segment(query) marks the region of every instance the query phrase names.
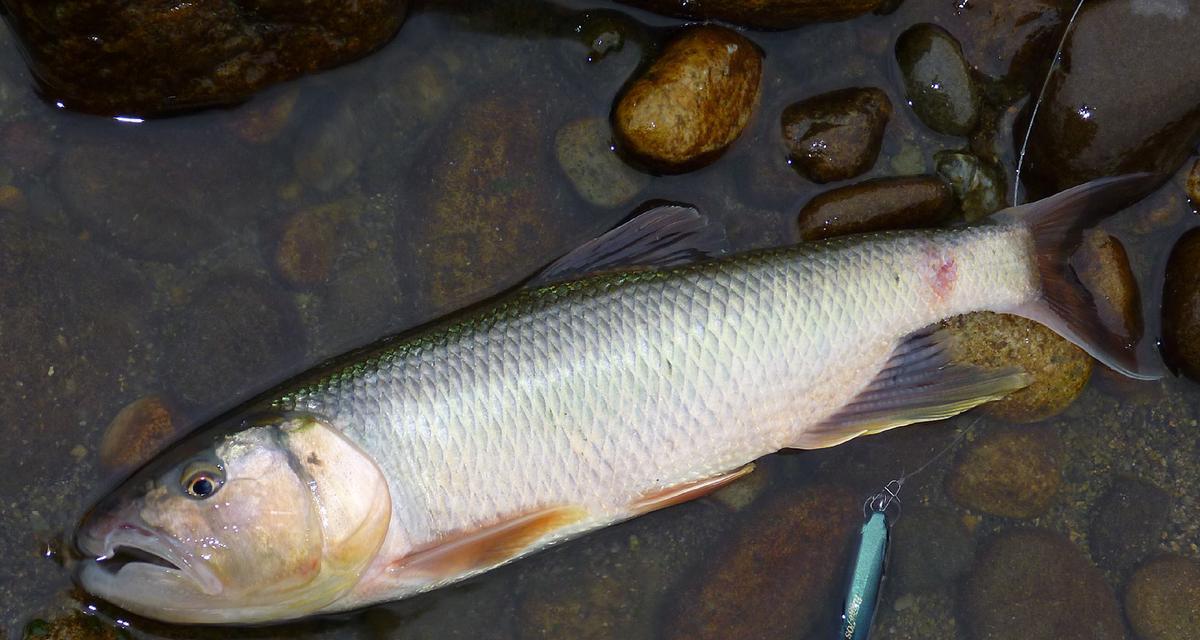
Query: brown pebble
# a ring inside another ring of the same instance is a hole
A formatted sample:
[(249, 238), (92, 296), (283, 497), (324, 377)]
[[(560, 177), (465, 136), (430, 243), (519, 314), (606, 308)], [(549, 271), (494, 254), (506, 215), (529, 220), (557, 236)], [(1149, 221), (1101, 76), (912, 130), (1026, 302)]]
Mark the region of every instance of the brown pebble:
[(18, 187), (11, 185), (0, 186), (0, 210), (22, 213), (27, 210), (27, 202), (23, 192)]
[(1186, 557), (1167, 555), (1151, 560), (1138, 569), (1126, 586), (1125, 607), (1130, 624), (1139, 640), (1200, 640), (1200, 563)]
[(175, 434), (174, 420), (171, 409), (162, 396), (150, 395), (134, 401), (122, 409), (106, 428), (99, 449), (99, 462), (112, 469), (128, 469), (142, 465), (167, 445)]
[(966, 447), (945, 480), (947, 493), (956, 504), (985, 513), (1005, 517), (1026, 519), (1040, 516), (1048, 510), (1061, 485), (1060, 441), (1054, 432), (1044, 427), (1009, 427), (991, 431)]
[(719, 157), (744, 129), (759, 98), (762, 53), (752, 42), (731, 30), (714, 26), (688, 28), (668, 44), (660, 57), (630, 85), (615, 107), (613, 120), (615, 132), (622, 149), (651, 169), (666, 173), (680, 173), (706, 165)]
[(1200, 158), (1194, 162), (1186, 182), (1186, 187), (1188, 195), (1194, 205), (1200, 206)]
[(818, 240), (844, 235), (885, 230), (935, 227), (945, 221), (951, 210), (953, 199), (950, 189), (941, 179), (930, 176), (873, 179), (822, 193), (806, 204), (799, 214), (800, 235), (805, 240)]
[(275, 255), (275, 267), (281, 279), (294, 287), (308, 287), (321, 284), (328, 280), (339, 249), (338, 229), (346, 213), (346, 204), (340, 202), (302, 210), (292, 215), (285, 223)]
[(1200, 381), (1200, 229), (1193, 229), (1185, 234), (1177, 241), (1168, 261), (1164, 286), (1162, 309), (1163, 352), (1169, 364), (1193, 380)]
[(1119, 240), (1099, 229), (1093, 229), (1085, 232), (1082, 243), (1072, 260), (1077, 275), (1084, 286), (1092, 295), (1104, 327), (1110, 332), (1131, 343), (1139, 341), (1143, 332), (1143, 320), (1141, 314), (1141, 300), (1137, 284), (1131, 269), (1127, 253)]
[(299, 91), (294, 88), (269, 99), (256, 101), (241, 107), (236, 113), (236, 117), (230, 121), (230, 127), (239, 138), (249, 143), (260, 144), (269, 142), (277, 138), (289, 122), (299, 96)]
[(885, 92), (875, 88), (850, 88), (819, 95), (788, 106), (783, 112), (781, 118), (783, 139), (788, 148), (793, 168), (814, 182), (823, 183), (849, 179), (859, 175), (870, 169), (877, 159), (885, 129), (892, 112), (892, 106)]
[(1015, 366), (1022, 368), (1032, 379), (1030, 385), (999, 400), (982, 405), (983, 412), (1008, 421), (1022, 423), (1039, 421), (1061, 413), (1080, 395), (1090, 378), (1093, 360), (1081, 349), (1038, 323), (1016, 316), (984, 312), (977, 312), (952, 318), (943, 322), (955, 335), (952, 351), (955, 360), (981, 367), (998, 369)]

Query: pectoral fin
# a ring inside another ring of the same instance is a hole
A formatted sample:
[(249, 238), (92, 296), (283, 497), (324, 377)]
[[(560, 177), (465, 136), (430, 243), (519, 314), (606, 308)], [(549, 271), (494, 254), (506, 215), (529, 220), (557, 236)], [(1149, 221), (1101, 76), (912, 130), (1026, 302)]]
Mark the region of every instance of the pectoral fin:
[(1029, 375), (1015, 367), (995, 370), (951, 363), (948, 356), (948, 344), (952, 337), (944, 330), (918, 332), (900, 342), (880, 373), (858, 395), (839, 411), (803, 434), (792, 447), (806, 449), (830, 447), (862, 435), (871, 434), (910, 424), (947, 418), (989, 401), (999, 399), (1029, 384)]
[(731, 472), (697, 481), (674, 486), (646, 494), (632, 505), (633, 513), (639, 515), (692, 500), (709, 494), (745, 476), (754, 470), (755, 465), (751, 463)]
[(583, 520), (587, 514), (582, 508), (570, 506), (543, 509), (503, 520), (473, 531), (451, 534), (436, 543), (397, 560), (389, 569), (393, 577), (415, 578), (436, 582), (491, 568), (517, 557), (544, 536)]

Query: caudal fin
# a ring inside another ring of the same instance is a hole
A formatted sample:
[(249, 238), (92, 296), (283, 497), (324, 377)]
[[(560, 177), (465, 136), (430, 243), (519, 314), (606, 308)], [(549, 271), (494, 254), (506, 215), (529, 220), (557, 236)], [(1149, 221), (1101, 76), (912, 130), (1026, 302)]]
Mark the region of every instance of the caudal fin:
[(1092, 294), (1080, 281), (1069, 262), (1069, 258), (1078, 245), (1084, 229), (1140, 199), (1161, 180), (1154, 174), (1140, 173), (1096, 180), (1072, 188), (1050, 197), (997, 213), (995, 219), (1002, 223), (1023, 225), (1029, 227), (1034, 243), (1036, 265), (1041, 278), (1042, 294), (1039, 299), (1011, 311), (1016, 314), (1041, 323), (1081, 348), (1108, 367), (1134, 379), (1156, 379), (1162, 376), (1159, 368), (1139, 361), (1136, 340), (1112, 332), (1102, 321)]

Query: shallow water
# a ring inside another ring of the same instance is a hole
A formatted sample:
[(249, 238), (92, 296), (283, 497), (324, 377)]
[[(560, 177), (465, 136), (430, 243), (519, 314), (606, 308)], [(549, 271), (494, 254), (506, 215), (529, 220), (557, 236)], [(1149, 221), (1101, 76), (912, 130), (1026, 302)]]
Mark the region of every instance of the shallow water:
[[(764, 460), (757, 479), (722, 496), (670, 509), (592, 535), (453, 588), (348, 616), (276, 627), (216, 632), (167, 626), (132, 618), (73, 589), (61, 560), (77, 517), (122, 476), (98, 457), (104, 429), (124, 405), (159, 393), (174, 412), (180, 433), (331, 356), (503, 291), (652, 199), (687, 201), (726, 225), (738, 250), (797, 242), (796, 212), (822, 188), (787, 172), (776, 119), (785, 104), (846, 85), (887, 90), (895, 107), (879, 162), (862, 178), (932, 172), (934, 152), (963, 147), (962, 139), (930, 132), (907, 110), (891, 47), (898, 33), (921, 19), (917, 2), (894, 14), (783, 32), (746, 34), (766, 52), (762, 100), (748, 129), (719, 162), (683, 176), (649, 178), (627, 202), (604, 208), (578, 195), (555, 160), (555, 132), (580, 118), (607, 118), (620, 86), (681, 22), (609, 4), (521, 2), (502, 10), (416, 6), (395, 42), (359, 63), (276, 87), (244, 105), (140, 124), (60, 111), (36, 96), (11, 35), (0, 35), (0, 126), (4, 132), (0, 184), (18, 187), (24, 203), (0, 209), (0, 428), (8, 445), (0, 453), (0, 638), (56, 628), (76, 610), (96, 615), (97, 638), (117, 628), (140, 637), (364, 638), (657, 637), (667, 635), (680, 598), (690, 597), (712, 568), (729, 562), (731, 541), (779, 496), (815, 493), (863, 499), (888, 479), (918, 466), (950, 441), (966, 420), (902, 430), (828, 451), (780, 454)], [(1009, 528), (1038, 526), (1063, 534), (1085, 554), (1095, 502), (1121, 473), (1151, 481), (1171, 496), (1169, 522), (1155, 549), (1198, 557), (1200, 506), (1194, 491), (1200, 478), (1200, 393), (1192, 384), (1171, 379), (1142, 385), (1093, 384), (1065, 414), (1044, 423), (1061, 441), (1062, 484), (1047, 514), (1026, 521), (974, 514), (948, 500), (942, 482), (953, 456), (940, 461), (906, 487), (906, 503), (939, 508), (963, 522), (972, 547)], [(1124, 240), (1147, 300), (1149, 332), (1154, 336), (1166, 250), (1194, 213), (1175, 181), (1106, 226)], [(959, 638), (965, 613), (952, 583), (919, 591), (886, 589), (875, 638)], [(622, 48), (592, 63), (575, 27), (610, 20), (628, 35)], [(329, 258), (315, 273), (289, 271), (284, 237), (294, 231)], [(779, 171), (781, 188), (767, 195), (752, 187), (753, 171)], [(747, 615), (770, 615), (755, 606), (764, 594), (735, 590), (726, 597), (745, 600)], [(826, 636), (838, 613), (833, 605), (809, 633)], [(1000, 131), (1000, 161), (1012, 173), (1011, 137)], [(808, 587), (822, 603), (841, 579)], [(1120, 594), (1124, 578), (1109, 571), (1106, 581)], [(458, 250), (433, 254), (427, 247), (436, 240)], [(1168, 221), (1145, 230), (1149, 211)], [(1000, 424), (984, 420), (968, 441)], [(488, 149), (505, 149), (510, 156), (489, 161)]]

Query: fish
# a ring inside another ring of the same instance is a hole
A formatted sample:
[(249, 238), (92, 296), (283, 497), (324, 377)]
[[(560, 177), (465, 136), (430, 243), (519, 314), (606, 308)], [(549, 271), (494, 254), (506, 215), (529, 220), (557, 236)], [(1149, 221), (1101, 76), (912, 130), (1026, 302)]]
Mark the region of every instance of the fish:
[(1143, 380), (1160, 375), (1128, 342), (1108, 331), (1066, 260), (1083, 227), (1142, 196), (1156, 178), (1141, 174), (1101, 179), (995, 215), (990, 223), (971, 227), (876, 233), (730, 255), (722, 231), (692, 207), (668, 204), (645, 212), (570, 253), (509, 295), (329, 363), (230, 412), (154, 459), (86, 513), (77, 528), (78, 580), (86, 591), (140, 616), (181, 624), (263, 624), (356, 609), (444, 587), (599, 528), (705, 495), (752, 472), (755, 459), (780, 450), (829, 448), (857, 437), (955, 415), (1024, 387), (1030, 379), (1020, 368), (982, 369), (952, 361), (953, 339), (936, 324), (945, 318), (985, 309), (1038, 320), (1119, 373)]

